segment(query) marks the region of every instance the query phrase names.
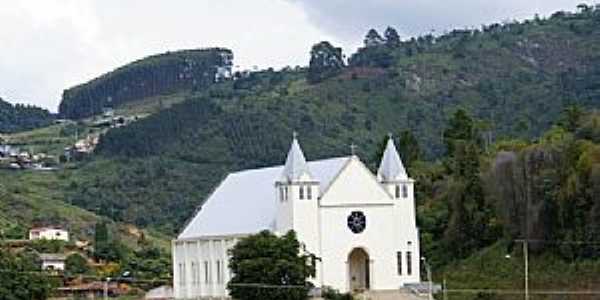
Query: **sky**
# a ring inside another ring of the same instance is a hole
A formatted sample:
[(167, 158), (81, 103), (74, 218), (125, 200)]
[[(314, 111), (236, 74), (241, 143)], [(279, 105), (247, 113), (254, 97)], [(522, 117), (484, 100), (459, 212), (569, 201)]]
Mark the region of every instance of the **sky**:
[(235, 64), (244, 69), (308, 65), (310, 47), (320, 41), (327, 40), (343, 48), (346, 55), (356, 51), (368, 29), (375, 28), (382, 32), (388, 26), (394, 26), (403, 38), (432, 32), (439, 34), (456, 28), (475, 27), (490, 23), (531, 18), (537, 13), (544, 16), (559, 10), (574, 11), (582, 0), (332, 0), (88, 0), (0, 0), (0, 97), (10, 102), (34, 104), (56, 112), (64, 89), (83, 83), (129, 62), (154, 54), (181, 49), (215, 47), (226, 47), (234, 50)]

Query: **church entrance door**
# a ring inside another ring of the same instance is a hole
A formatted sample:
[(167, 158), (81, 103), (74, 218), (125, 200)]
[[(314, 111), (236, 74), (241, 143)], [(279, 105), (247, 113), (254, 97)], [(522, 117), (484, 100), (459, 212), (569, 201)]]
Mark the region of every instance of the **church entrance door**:
[(350, 253), (348, 258), (350, 287), (352, 291), (368, 290), (370, 287), (370, 260), (368, 255), (363, 249), (359, 248), (354, 248)]

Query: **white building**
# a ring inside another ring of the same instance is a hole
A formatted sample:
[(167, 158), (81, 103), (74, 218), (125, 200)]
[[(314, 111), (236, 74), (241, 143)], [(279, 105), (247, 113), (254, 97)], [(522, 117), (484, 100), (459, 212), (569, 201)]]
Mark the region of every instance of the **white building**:
[(37, 228), (32, 228), (29, 232), (29, 240), (37, 240), (41, 239), (52, 240), (61, 240), (67, 242), (69, 241), (69, 235), (68, 231), (61, 229), (49, 227), (41, 227)]
[(39, 255), (41, 262), (41, 266), (42, 270), (59, 271), (64, 271), (65, 269), (65, 263), (66, 259), (65, 255), (59, 254), (41, 254)]
[(247, 170), (229, 174), (209, 197), (196, 215), (172, 244), (175, 298), (180, 299), (227, 296), (226, 284), (231, 276), (228, 266), (227, 250), (233, 246), (239, 238), (267, 229), (282, 235), (293, 228), (308, 251), (319, 257), (316, 277), (311, 280), (317, 287), (330, 286), (343, 292), (355, 290), (396, 290), (408, 283), (420, 282), (419, 235), (416, 225), (414, 197), (414, 180), (409, 178), (393, 142), (390, 138), (381, 161), (378, 174), (374, 175), (355, 155), (307, 162), (297, 140), (293, 140), (284, 166)]

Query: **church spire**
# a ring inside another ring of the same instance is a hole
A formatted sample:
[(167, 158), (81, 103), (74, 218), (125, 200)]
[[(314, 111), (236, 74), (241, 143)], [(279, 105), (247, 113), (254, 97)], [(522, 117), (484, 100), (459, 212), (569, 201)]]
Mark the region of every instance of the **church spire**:
[(390, 134), (379, 168), (378, 173), (378, 177), (383, 181), (389, 181), (404, 180), (408, 179), (408, 175), (404, 167), (394, 143), (392, 136)]
[(304, 154), (297, 140), (297, 135), (294, 131), (293, 140), (290, 149), (288, 153), (285, 165), (282, 176), (282, 181), (295, 181), (299, 180), (302, 175), (306, 174), (310, 175)]

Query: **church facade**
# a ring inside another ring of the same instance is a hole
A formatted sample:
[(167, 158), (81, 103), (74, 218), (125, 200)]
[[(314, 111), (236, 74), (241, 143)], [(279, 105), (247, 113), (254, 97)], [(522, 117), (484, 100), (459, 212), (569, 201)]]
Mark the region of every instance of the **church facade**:
[(229, 269), (227, 252), (240, 238), (266, 229), (281, 235), (293, 229), (307, 250), (318, 257), (316, 277), (310, 280), (318, 287), (332, 287), (342, 292), (358, 290), (396, 290), (408, 283), (418, 283), (420, 279), (420, 262), (419, 233), (416, 224), (414, 189), (414, 181), (408, 176), (392, 139), (388, 141), (377, 174), (373, 174), (356, 155), (307, 162), (298, 141), (294, 138), (286, 160), (285, 165), (237, 172), (228, 175), (207, 199), (176, 240), (172, 242), (174, 289), (176, 299), (191, 299), (215, 297), (227, 297), (227, 283), (231, 277)]

